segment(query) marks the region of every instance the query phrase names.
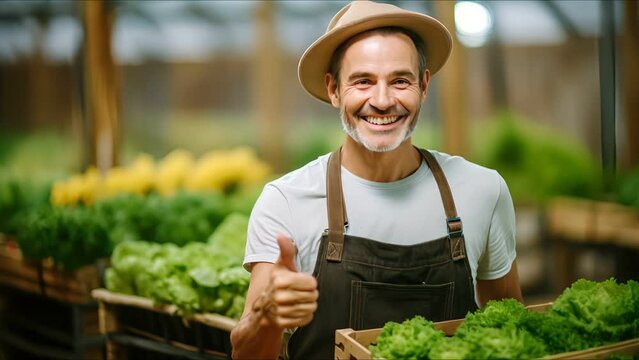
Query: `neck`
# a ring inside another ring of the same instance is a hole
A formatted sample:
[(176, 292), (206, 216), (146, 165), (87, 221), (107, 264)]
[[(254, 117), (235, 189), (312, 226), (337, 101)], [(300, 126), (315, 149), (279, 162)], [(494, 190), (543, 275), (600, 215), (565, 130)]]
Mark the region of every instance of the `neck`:
[(408, 176), (418, 169), (421, 164), (422, 160), (421, 154), (412, 145), (410, 138), (405, 141), (396, 149), (388, 152), (374, 152), (367, 149), (360, 144), (356, 142), (348, 135), (341, 152), (342, 164), (347, 170), (357, 176), (371, 181), (380, 182), (393, 182), (404, 178)]

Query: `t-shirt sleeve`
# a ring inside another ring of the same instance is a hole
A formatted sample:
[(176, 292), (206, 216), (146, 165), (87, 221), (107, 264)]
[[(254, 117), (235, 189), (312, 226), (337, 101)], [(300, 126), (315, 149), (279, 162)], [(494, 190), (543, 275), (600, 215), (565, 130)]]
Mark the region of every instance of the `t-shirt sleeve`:
[(512, 264), (516, 257), (516, 237), (515, 214), (512, 199), (507, 186), (503, 178), (498, 174), (499, 182), (499, 194), (492, 215), (486, 250), (478, 263), (477, 278), (483, 280), (490, 280), (497, 279), (505, 275), (510, 271)]
[(258, 198), (253, 208), (250, 216), (248, 229), (245, 255), (243, 265), (249, 272), (253, 263), (260, 262), (267, 262), (274, 263), (279, 256), (279, 249), (276, 238), (277, 234), (283, 234), (292, 238), (291, 224), (291, 213), (287, 200), (280, 190), (275, 186), (271, 184), (267, 184)]

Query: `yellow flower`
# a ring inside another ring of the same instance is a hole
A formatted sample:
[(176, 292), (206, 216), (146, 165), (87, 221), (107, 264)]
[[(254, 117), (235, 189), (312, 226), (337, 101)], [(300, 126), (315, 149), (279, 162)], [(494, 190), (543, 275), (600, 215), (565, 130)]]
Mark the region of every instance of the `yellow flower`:
[(143, 195), (149, 192), (153, 187), (155, 176), (155, 164), (153, 158), (146, 154), (140, 154), (129, 167), (115, 167), (108, 170), (104, 179), (100, 192), (100, 197), (109, 197), (124, 193), (134, 193)]
[(262, 161), (258, 159), (253, 149), (246, 147), (240, 147), (230, 150), (219, 150), (210, 152), (203, 155), (196, 163), (193, 170), (185, 180), (185, 188), (189, 190), (207, 190), (209, 189), (227, 192), (231, 192), (240, 187), (256, 183), (264, 180), (270, 173), (270, 167)]
[(57, 181), (52, 185), (50, 200), (52, 205), (57, 206), (63, 206), (69, 204), (68, 194), (66, 182), (62, 181)]
[(140, 154), (134, 161), (128, 170), (129, 174), (129, 178), (126, 184), (125, 191), (136, 193), (142, 195), (148, 193), (153, 188), (156, 174), (155, 161), (149, 154)]
[(159, 165), (157, 170), (155, 182), (155, 188), (160, 194), (167, 195), (174, 194), (178, 189), (182, 187), (185, 178), (188, 172), (192, 169), (194, 162), (194, 157), (190, 152), (181, 149), (177, 149), (166, 155)]
[(97, 196), (99, 187), (101, 186), (102, 181), (102, 177), (98, 170), (94, 167), (90, 167), (85, 173), (83, 177), (83, 183), (81, 184), (80, 199), (87, 205), (91, 205), (95, 200)]

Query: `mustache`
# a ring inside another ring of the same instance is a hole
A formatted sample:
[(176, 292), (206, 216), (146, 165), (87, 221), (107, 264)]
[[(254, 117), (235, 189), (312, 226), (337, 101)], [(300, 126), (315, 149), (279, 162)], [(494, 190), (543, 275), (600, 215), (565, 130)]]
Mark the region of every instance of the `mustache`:
[(361, 109), (357, 112), (357, 116), (361, 117), (374, 116), (386, 116), (390, 115), (395, 116), (404, 116), (410, 114), (407, 110), (402, 107), (398, 106), (394, 106), (390, 108), (383, 110), (383, 111), (375, 108), (367, 104)]

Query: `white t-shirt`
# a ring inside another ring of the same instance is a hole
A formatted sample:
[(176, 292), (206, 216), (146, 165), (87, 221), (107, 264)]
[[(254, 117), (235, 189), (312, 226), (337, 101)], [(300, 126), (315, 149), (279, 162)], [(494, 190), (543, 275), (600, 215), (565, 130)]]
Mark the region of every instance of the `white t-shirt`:
[[(349, 223), (345, 234), (372, 239), (394, 244), (410, 245), (440, 238), (447, 234), (444, 208), (436, 182), (427, 164), (424, 160), (419, 169), (409, 176), (398, 181), (387, 183), (372, 182), (356, 176), (342, 166), (342, 182), (346, 211)], [(249, 224), (244, 266), (250, 270), (250, 264), (258, 262), (275, 262), (280, 254), (275, 235), (281, 233), (290, 236), (298, 248), (296, 263), (298, 270), (307, 273), (313, 273), (322, 233), (328, 226), (326, 196), (326, 173), (329, 153), (298, 169), (289, 173), (265, 186), (252, 211)], [(457, 156), (431, 151), (442, 168), (451, 189), (458, 214), (462, 221), (468, 259), (474, 283), (478, 279), (491, 280), (507, 275), (516, 256), (515, 243), (515, 218), (512, 200), (505, 181), (496, 171), (479, 166)]]

